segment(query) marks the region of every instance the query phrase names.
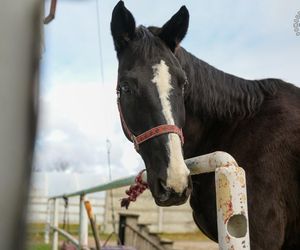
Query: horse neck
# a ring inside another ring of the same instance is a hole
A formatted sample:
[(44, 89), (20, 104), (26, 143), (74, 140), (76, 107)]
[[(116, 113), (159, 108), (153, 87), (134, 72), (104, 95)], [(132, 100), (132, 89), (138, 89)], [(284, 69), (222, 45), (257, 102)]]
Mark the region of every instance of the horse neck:
[(185, 138), (184, 153), (185, 157), (192, 157), (221, 149), (215, 145), (219, 145), (217, 139), (225, 134), (228, 135), (232, 134), (241, 122), (248, 118), (254, 117), (257, 112), (261, 110), (262, 104), (266, 97), (270, 97), (276, 93), (277, 87), (280, 80), (274, 79), (255, 80), (253, 81), (243, 79), (223, 72), (200, 60), (182, 48), (179, 48), (175, 54), (185, 72), (189, 82), (185, 90), (186, 123), (183, 129)]
[(249, 116), (255, 113), (260, 107), (264, 99), (266, 94), (274, 94), (275, 86), (271, 80), (255, 80), (256, 81), (247, 80), (231, 75), (217, 69), (203, 61), (197, 58), (182, 48), (179, 48), (175, 54), (186, 73), (189, 83), (186, 89), (185, 98), (186, 108), (198, 117), (212, 120), (225, 121), (231, 121)]

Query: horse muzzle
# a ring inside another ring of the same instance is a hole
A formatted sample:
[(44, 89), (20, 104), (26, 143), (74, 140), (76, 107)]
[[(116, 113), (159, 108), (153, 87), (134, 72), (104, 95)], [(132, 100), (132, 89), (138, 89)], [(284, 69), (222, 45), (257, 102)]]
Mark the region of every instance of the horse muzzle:
[(156, 204), (159, 206), (168, 206), (181, 205), (185, 203), (190, 195), (192, 191), (192, 182), (190, 177), (188, 177), (188, 186), (180, 193), (176, 192), (171, 188), (167, 187), (164, 183), (165, 182), (160, 181), (159, 186), (160, 184), (159, 192), (158, 194), (154, 194), (152, 193)]

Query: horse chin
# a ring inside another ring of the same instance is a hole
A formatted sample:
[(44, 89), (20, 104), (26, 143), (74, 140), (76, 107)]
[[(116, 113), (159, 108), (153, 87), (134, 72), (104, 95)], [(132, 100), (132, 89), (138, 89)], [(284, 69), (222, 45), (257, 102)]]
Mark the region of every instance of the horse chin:
[(181, 205), (185, 203), (186, 203), (186, 202), (188, 198), (188, 196), (184, 197), (183, 198), (174, 200), (174, 199), (165, 200), (163, 201), (159, 199), (154, 199), (156, 204), (157, 205), (162, 207), (177, 206)]
[(159, 206), (165, 207), (170, 206), (178, 206), (183, 204), (187, 201), (192, 190), (191, 188), (187, 188), (183, 193), (178, 193), (168, 190), (165, 192), (157, 196), (154, 196), (155, 203)]

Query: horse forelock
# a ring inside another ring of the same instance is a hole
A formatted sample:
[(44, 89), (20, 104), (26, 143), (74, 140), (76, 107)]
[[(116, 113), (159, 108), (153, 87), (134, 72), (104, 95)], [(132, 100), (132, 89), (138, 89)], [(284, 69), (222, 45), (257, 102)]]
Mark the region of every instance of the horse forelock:
[(130, 47), (132, 52), (134, 56), (141, 58), (141, 57), (147, 59), (150, 57), (158, 57), (160, 49), (163, 49), (162, 41), (151, 32), (145, 27), (144, 26), (140, 26), (136, 28), (136, 30), (135, 35)]

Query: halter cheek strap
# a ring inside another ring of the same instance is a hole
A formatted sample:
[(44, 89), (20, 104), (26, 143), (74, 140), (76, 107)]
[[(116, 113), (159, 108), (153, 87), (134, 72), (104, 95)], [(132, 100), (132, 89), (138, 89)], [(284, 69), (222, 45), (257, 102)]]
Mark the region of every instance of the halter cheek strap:
[(127, 136), (134, 144), (134, 146), (137, 152), (139, 151), (139, 145), (148, 140), (160, 135), (170, 133), (174, 133), (179, 135), (182, 145), (184, 144), (184, 137), (182, 131), (183, 130), (175, 125), (166, 124), (160, 125), (159, 125), (148, 130), (139, 135), (136, 136), (131, 132), (126, 123), (122, 112), (120, 101), (120, 93), (117, 89), (117, 103), (121, 121), (122, 125)]

